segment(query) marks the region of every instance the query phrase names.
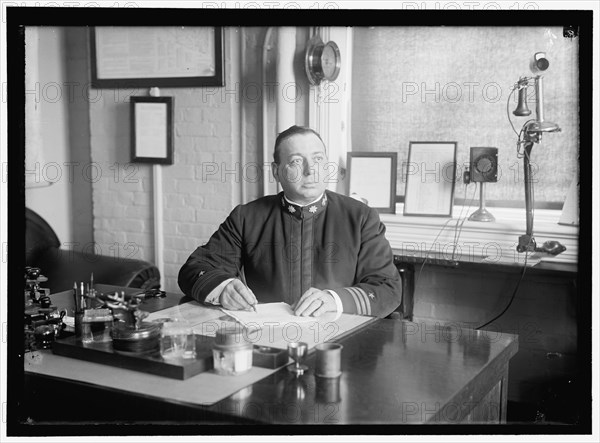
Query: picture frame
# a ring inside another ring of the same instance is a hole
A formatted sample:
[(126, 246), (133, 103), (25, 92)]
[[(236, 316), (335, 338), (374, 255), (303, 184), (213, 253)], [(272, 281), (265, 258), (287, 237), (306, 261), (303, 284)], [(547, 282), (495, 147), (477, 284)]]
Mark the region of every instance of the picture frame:
[(139, 97), (135, 96), (130, 98), (131, 136), (131, 163), (147, 163), (168, 165), (173, 164), (173, 97)]
[(357, 198), (367, 200), (364, 202), (381, 213), (396, 213), (396, 207), (397, 152), (348, 152), (347, 157), (348, 195)]
[(223, 27), (181, 26), (149, 26), (145, 27), (101, 26), (90, 28), (90, 45), (91, 85), (95, 88), (178, 87), (224, 86)]
[(404, 204), (403, 215), (408, 216), (425, 216), (452, 217), (455, 185), (457, 142), (435, 141), (431, 142), (423, 141), (411, 141), (409, 145), (408, 161), (406, 167), (406, 174)]

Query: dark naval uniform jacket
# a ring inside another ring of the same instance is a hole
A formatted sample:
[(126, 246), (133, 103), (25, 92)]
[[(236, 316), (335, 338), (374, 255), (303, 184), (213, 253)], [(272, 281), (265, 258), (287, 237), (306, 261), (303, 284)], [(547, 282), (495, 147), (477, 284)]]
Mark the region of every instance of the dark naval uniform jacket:
[(310, 286), (323, 290), (333, 290), (339, 295), (345, 313), (384, 317), (400, 306), (402, 291), (400, 276), (393, 263), (393, 254), (389, 243), (384, 235), (385, 227), (380, 221), (377, 211), (354, 199), (327, 190), (318, 202), (302, 207), (289, 203), (282, 193), (261, 198), (247, 204), (237, 206), (205, 245), (197, 248), (190, 256), (179, 272), (178, 283), (184, 293), (203, 303), (208, 294), (227, 278), (237, 277), (243, 267), (246, 282), (260, 302), (285, 302), (293, 305)]

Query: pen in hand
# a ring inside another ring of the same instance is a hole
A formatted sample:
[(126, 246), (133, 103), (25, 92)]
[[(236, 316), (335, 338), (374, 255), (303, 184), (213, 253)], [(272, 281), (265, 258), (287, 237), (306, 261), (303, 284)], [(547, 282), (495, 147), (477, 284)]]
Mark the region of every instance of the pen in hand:
[(248, 286), (243, 273), (239, 267), (237, 269), (237, 273), (239, 277), (240, 280), (249, 291), (254, 297), (255, 300), (254, 303), (250, 304), (250, 309), (257, 313), (257, 309), (256, 307), (257, 303), (256, 298), (252, 290)]

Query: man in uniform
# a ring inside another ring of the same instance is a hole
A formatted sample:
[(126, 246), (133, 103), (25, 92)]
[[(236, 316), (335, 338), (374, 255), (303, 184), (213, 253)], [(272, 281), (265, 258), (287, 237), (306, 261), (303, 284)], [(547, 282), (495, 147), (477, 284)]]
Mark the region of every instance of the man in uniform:
[[(222, 306), (231, 310), (250, 310), (258, 303), (282, 301), (291, 304), (297, 316), (319, 316), (327, 312), (339, 312), (382, 317), (387, 316), (400, 305), (402, 294), (400, 277), (394, 265), (391, 247), (385, 236), (385, 227), (380, 221), (377, 211), (352, 198), (326, 190), (326, 153), (324, 144), (318, 133), (307, 127), (292, 126), (276, 138), (272, 173), (284, 191), (277, 195), (267, 196), (235, 208), (205, 245), (197, 248), (190, 256), (179, 272), (178, 284), (184, 293), (201, 302)], [(246, 282), (241, 277), (242, 267)]]

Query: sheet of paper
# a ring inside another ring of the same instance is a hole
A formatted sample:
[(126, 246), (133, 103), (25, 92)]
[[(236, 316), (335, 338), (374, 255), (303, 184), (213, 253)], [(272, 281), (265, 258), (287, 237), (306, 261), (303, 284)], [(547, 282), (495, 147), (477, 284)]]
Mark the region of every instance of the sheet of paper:
[(238, 321), (248, 340), (257, 345), (285, 349), (290, 342), (306, 342), (310, 351), (317, 344), (330, 341), (372, 319), (371, 317), (343, 314), (338, 317), (336, 313), (330, 313), (317, 317), (303, 317), (295, 316), (290, 306), (284, 303), (257, 304), (257, 312), (247, 311), (233, 311), (222, 309), (225, 313)]
[(261, 328), (274, 322), (279, 324), (294, 323), (302, 323), (315, 321), (315, 317), (308, 317), (296, 316), (288, 303), (281, 302), (275, 303), (256, 304), (256, 311), (245, 311), (227, 310), (222, 307), (222, 311), (239, 321), (244, 326), (252, 328)]
[(135, 121), (136, 135), (135, 144), (136, 142), (136, 152), (139, 157), (163, 158), (167, 157), (168, 144), (167, 140), (167, 107), (166, 103), (136, 103)]

